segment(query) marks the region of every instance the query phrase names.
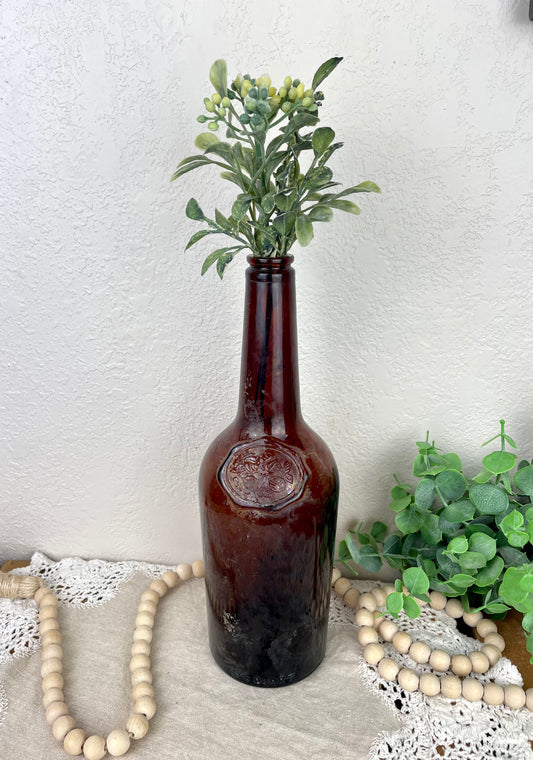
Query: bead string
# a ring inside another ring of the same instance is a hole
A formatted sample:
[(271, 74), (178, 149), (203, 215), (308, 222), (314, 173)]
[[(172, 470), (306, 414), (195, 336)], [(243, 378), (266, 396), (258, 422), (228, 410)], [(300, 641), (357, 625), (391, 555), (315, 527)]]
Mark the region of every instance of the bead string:
[(137, 611), (129, 669), (131, 675), (133, 710), (127, 721), (125, 729), (114, 729), (105, 737), (96, 734), (88, 736), (71, 715), (63, 695), (62, 659), (63, 655), (62, 640), (58, 620), (58, 599), (46, 585), (39, 585), (33, 596), (39, 608), (39, 626), (42, 644), (42, 663), (41, 668), (43, 699), (46, 720), (51, 727), (54, 738), (63, 744), (65, 751), (72, 756), (83, 755), (86, 760), (101, 760), (107, 753), (114, 757), (122, 756), (129, 750), (132, 740), (139, 740), (147, 734), (150, 720), (156, 712), (156, 705), (150, 665), (150, 655), (155, 615), (159, 601), (171, 589), (193, 577), (204, 577), (204, 563), (200, 559), (190, 564), (179, 564), (176, 569), (167, 571), (158, 579), (152, 581), (149, 587), (141, 596)]
[[(464, 612), (461, 602), (455, 598), (447, 599), (441, 592), (433, 591), (429, 594), (431, 608), (442, 610), (455, 619), (462, 617), (466, 624), (475, 628), (482, 641), (481, 649), (466, 654), (450, 655), (442, 649), (432, 649), (423, 641), (414, 641), (408, 633), (399, 630), (395, 622), (382, 616), (379, 609), (385, 607), (388, 595), (396, 590), (392, 585), (376, 586), (370, 591), (362, 594), (335, 568), (333, 572), (332, 583), (334, 591), (347, 606), (355, 610), (355, 622), (359, 626), (358, 639), (364, 648), (363, 656), (370, 665), (377, 666), (378, 673), (386, 681), (397, 682), (404, 691), (413, 692), (418, 690), (428, 696), (442, 695), (451, 699), (462, 697), (471, 702), (482, 701), (490, 705), (505, 705), (516, 710), (524, 707), (533, 713), (533, 687), (526, 690), (515, 684), (502, 686), (492, 681), (483, 683), (470, 675), (485, 673), (498, 662), (505, 647), (505, 639), (498, 633), (495, 622), (482, 616), (481, 612), (471, 613)], [(419, 674), (411, 668), (404, 668), (392, 658), (386, 656), (379, 638), (390, 643), (400, 654), (408, 654), (417, 664), (429, 663), (436, 672)], [(417, 600), (421, 606), (427, 603)]]

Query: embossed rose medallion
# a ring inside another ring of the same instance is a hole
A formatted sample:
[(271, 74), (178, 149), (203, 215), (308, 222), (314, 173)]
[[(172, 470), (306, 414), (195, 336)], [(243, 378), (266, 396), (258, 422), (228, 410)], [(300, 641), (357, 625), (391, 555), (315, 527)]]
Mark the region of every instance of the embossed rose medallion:
[(238, 445), (233, 448), (219, 471), (219, 481), (230, 496), (238, 505), (274, 509), (279, 509), (298, 498), (302, 491), (308, 476), (302, 460), (298, 453), (278, 439), (260, 439)]

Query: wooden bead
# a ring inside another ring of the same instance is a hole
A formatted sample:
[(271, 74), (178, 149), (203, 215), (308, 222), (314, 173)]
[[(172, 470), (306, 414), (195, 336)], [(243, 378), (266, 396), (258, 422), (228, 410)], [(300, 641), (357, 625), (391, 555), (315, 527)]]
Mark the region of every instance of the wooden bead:
[(351, 587), (351, 582), (346, 578), (341, 578), (337, 580), (334, 586), (334, 590), (337, 595), (342, 599), (344, 595)]
[(41, 644), (43, 649), (47, 646), (51, 644), (62, 644), (62, 636), (59, 630), (50, 630), (41, 637)]
[(533, 712), (533, 688), (528, 688), (525, 693), (526, 697), (526, 706), (529, 711)]
[(441, 694), (446, 697), (452, 699), (456, 699), (460, 697), (462, 692), (462, 685), (460, 679), (453, 675), (446, 675), (441, 677)]
[(377, 586), (372, 589), (372, 592), (371, 592), (375, 599), (378, 607), (382, 607), (386, 605), (387, 594), (382, 586)]
[(42, 661), (50, 659), (62, 659), (63, 655), (63, 651), (62, 647), (58, 644), (48, 644), (43, 647), (41, 654)]
[(392, 643), (395, 649), (399, 652), (404, 654), (407, 653), (412, 643), (412, 639), (407, 633), (402, 631), (397, 631), (399, 632), (395, 633), (392, 639)]
[(53, 630), (59, 630), (59, 623), (57, 618), (48, 618), (40, 623), (39, 628), (40, 636), (42, 637), (50, 631)]
[(138, 654), (143, 654), (149, 656), (151, 651), (151, 647), (150, 643), (141, 639), (137, 639), (139, 640), (134, 641), (131, 648), (131, 653), (132, 657)]
[(44, 604), (55, 604), (57, 607), (57, 598), (49, 588), (45, 586), (41, 586), (34, 594), (34, 599), (36, 603), (40, 606)]
[(486, 644), (481, 647), (481, 652), (485, 654), (489, 661), (491, 667), (495, 665), (501, 658), (501, 653), (500, 649), (490, 644)]
[(359, 604), (360, 608), (364, 608), (372, 612), (377, 609), (377, 604), (372, 594), (368, 593), (363, 593), (360, 597)]
[(461, 618), (464, 612), (462, 604), (460, 600), (456, 598), (452, 598), (447, 601), (445, 608), (446, 613), (451, 617), (455, 619)]
[(364, 626), (359, 629), (358, 634), (358, 640), (361, 645), (364, 646), (371, 643), (377, 643), (379, 639), (377, 631), (372, 627)]
[(405, 691), (412, 692), (417, 690), (419, 685), (419, 678), (417, 674), (412, 670), (408, 668), (402, 668), (399, 672), (397, 678), (398, 683)]
[(156, 711), (156, 705), (155, 701), (153, 697), (143, 696), (134, 702), (134, 709), (136, 713), (144, 715), (149, 721), (153, 717)]
[(483, 683), (473, 678), (465, 678), (462, 682), (462, 696), (469, 701), (472, 702), (480, 701), (483, 697), (484, 689)]
[(53, 659), (44, 660), (41, 665), (41, 674), (42, 678), (43, 678), (52, 673), (62, 673), (63, 665), (62, 660), (57, 658), (51, 658)]
[(488, 657), (483, 652), (475, 650), (468, 655), (470, 660), (472, 664), (472, 672), (480, 674), (485, 673), (490, 667), (490, 663)]
[(431, 654), (429, 659), (429, 663), (434, 670), (441, 672), (447, 671), (449, 668), (451, 659), (449, 654), (443, 650), (439, 649), (435, 649)]
[(141, 596), (141, 602), (146, 601), (150, 601), (157, 606), (159, 602), (160, 598), (159, 594), (155, 591), (150, 588), (144, 592)]
[(401, 667), (391, 658), (383, 658), (378, 665), (378, 672), (381, 677), (385, 680), (390, 681), (395, 681), (399, 671)]
[(374, 616), (372, 612), (364, 608), (359, 608), (355, 614), (355, 621), (358, 626), (362, 626), (373, 627), (375, 622)]
[(396, 592), (395, 586), (390, 584), (387, 584), (382, 587), (387, 597), (392, 593)]
[(440, 693), (441, 684), (439, 678), (435, 674), (426, 672), (420, 675), (419, 686), (421, 692), (427, 696), (434, 696)]
[(64, 739), (63, 744), (65, 751), (72, 756), (77, 756), (82, 754), (83, 750), (83, 745), (87, 737), (87, 736), (84, 730), (80, 728), (75, 728), (68, 732)]
[(57, 718), (52, 727), (52, 733), (54, 737), (57, 741), (63, 742), (67, 733), (76, 727), (76, 722), (72, 716), (68, 715), (64, 715), (58, 718)]
[(205, 576), (205, 566), (203, 560), (197, 560), (192, 563), (191, 567), (194, 577), (201, 578)]
[(45, 605), (40, 607), (39, 614), (39, 621), (42, 622), (48, 619), (57, 619), (58, 615), (58, 607), (50, 604)]
[(147, 696), (154, 697), (155, 693), (154, 688), (152, 684), (148, 682), (141, 682), (134, 686), (132, 692), (133, 700), (135, 701), (143, 696)]
[(157, 605), (153, 602), (149, 600), (144, 600), (139, 603), (138, 608), (138, 614), (142, 612), (147, 612), (155, 616), (157, 609)]
[(496, 647), (500, 652), (504, 651), (506, 644), (505, 640), (500, 634), (496, 633), (488, 633), (484, 638), (484, 644), (489, 645)]
[(151, 671), (147, 668), (142, 668), (134, 671), (131, 675), (131, 683), (133, 687), (142, 682), (152, 683), (153, 677)]
[(101, 760), (105, 757), (106, 751), (106, 743), (104, 737), (97, 735), (90, 735), (85, 741), (83, 745), (83, 754), (86, 760)]
[(341, 572), (338, 568), (334, 567), (332, 571), (332, 575), (331, 584), (333, 587), (335, 583), (341, 576)]
[(138, 740), (143, 738), (147, 733), (149, 729), (149, 723), (146, 716), (136, 713), (130, 715), (126, 724), (126, 728), (131, 738)]
[(131, 658), (129, 668), (131, 672), (141, 669), (150, 669), (151, 665), (150, 659), (147, 655), (143, 654), (136, 654)]
[(360, 596), (360, 592), (355, 588), (351, 588), (344, 594), (343, 601), (345, 605), (352, 609), (356, 609), (359, 603)]
[(378, 630), (382, 638), (386, 641), (392, 641), (394, 636), (399, 630), (397, 625), (392, 621), (388, 619), (384, 619), (379, 623)]
[(371, 665), (376, 665), (384, 658), (385, 654), (384, 650), (381, 644), (377, 643), (370, 643), (365, 646), (363, 651), (363, 655), (366, 661)]
[(472, 669), (472, 663), (469, 657), (461, 654), (451, 656), (451, 669), (453, 673), (457, 675), (462, 677), (467, 676), (471, 673)]
[(57, 688), (51, 688), (44, 692), (42, 700), (45, 709), (54, 702), (64, 702), (64, 694), (62, 690)]
[(63, 689), (64, 681), (61, 673), (57, 672), (52, 672), (44, 677), (42, 680), (42, 689), (43, 693), (50, 689), (54, 688)]
[(151, 583), (149, 588), (157, 593), (160, 598), (166, 595), (168, 591), (168, 587), (164, 581), (160, 579), (156, 579)]
[(154, 617), (152, 613), (146, 612), (141, 612), (137, 614), (135, 621), (135, 626), (146, 626), (150, 628), (154, 627)]
[(134, 629), (133, 640), (135, 641), (140, 640), (144, 640), (151, 643), (153, 637), (153, 633), (152, 629), (146, 626), (139, 626)]
[(480, 611), (476, 612), (463, 612), (463, 619), (466, 624), (472, 628), (476, 627), (479, 622), (483, 619), (483, 614)]
[(179, 584), (180, 580), (178, 575), (175, 571), (169, 570), (162, 574), (161, 578), (170, 589), (175, 588)]
[(176, 571), (178, 575), (182, 581), (186, 581), (190, 579), (193, 575), (192, 567), (189, 564), (183, 563), (177, 566)]
[(57, 701), (52, 703), (46, 708), (45, 713), (45, 717), (48, 724), (52, 725), (56, 719), (64, 715), (69, 715), (69, 709), (66, 704), (62, 701)]
[(420, 641), (416, 641), (411, 644), (408, 652), (410, 657), (416, 662), (422, 664), (428, 662), (431, 652), (431, 648), (424, 642)]
[(503, 704), (504, 700), (504, 692), (503, 688), (499, 685), (492, 682), (484, 683), (483, 699), (487, 704), (496, 706)]
[(515, 684), (511, 684), (504, 687), (504, 703), (510, 708), (516, 710), (522, 708), (526, 703), (526, 695), (522, 687)]
[(476, 628), (477, 632), (481, 638), (485, 638), (489, 633), (497, 633), (498, 631), (497, 626), (494, 621), (486, 618), (483, 618), (477, 623)]
[(108, 734), (106, 741), (107, 750), (111, 756), (116, 757), (124, 755), (130, 747), (131, 742), (127, 731), (120, 729), (115, 729)]

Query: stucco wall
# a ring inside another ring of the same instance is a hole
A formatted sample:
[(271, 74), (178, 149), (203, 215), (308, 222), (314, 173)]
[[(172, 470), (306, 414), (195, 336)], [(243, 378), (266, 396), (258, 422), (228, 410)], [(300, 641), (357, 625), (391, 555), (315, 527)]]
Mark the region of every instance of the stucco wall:
[(0, 298), (0, 558), (28, 556), (35, 548), (51, 554), (176, 561), (195, 558), (201, 550), (195, 483), (203, 450), (235, 413), (242, 318), (244, 256), (231, 265), (222, 284), (213, 272), (198, 276), (207, 245), (183, 252), (184, 243), (197, 227), (183, 215), (185, 203), (193, 193), (207, 207), (229, 208), (234, 191), (207, 171), (170, 186), (168, 178), (180, 159), (191, 152), (203, 97), (211, 92), (206, 73), (215, 57), (226, 57), (230, 72), (270, 73), (276, 82), (289, 73), (308, 82), (318, 64), (333, 54), (346, 58), (324, 86), (327, 98), (321, 116), (346, 144), (332, 163), (339, 181), (350, 184), (369, 178), (381, 184), (383, 195), (362, 198), (363, 216), (337, 215), (333, 224), (318, 226), (312, 245), (296, 253), (302, 401), (307, 420), (330, 443), (343, 478), (339, 534), (356, 520), (386, 516), (392, 471), (407, 479), (415, 441), (428, 429), (444, 448), (464, 452), (471, 475), (477, 470), (479, 444), (496, 432), (502, 415), (524, 452), (533, 457), (533, 375), (531, 282), (533, 275), (533, 24), (527, 19), (527, 0), (446, 0), (441, 2), (341, 0), (280, 2), (192, 0), (45, 1), (4, 0), (1, 7), (0, 156), (2, 171)]

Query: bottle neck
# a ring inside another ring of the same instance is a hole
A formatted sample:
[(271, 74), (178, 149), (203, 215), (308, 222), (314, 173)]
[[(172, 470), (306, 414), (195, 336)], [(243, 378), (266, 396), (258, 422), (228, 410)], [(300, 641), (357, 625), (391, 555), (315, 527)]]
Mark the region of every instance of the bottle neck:
[(275, 259), (263, 259), (250, 256), (248, 260), (250, 265), (246, 272), (246, 289), (239, 409), (237, 419), (250, 430), (253, 436), (270, 435), (282, 437), (290, 434), (301, 417), (299, 392), (295, 289), (295, 273), (291, 266), (293, 260), (292, 256)]

